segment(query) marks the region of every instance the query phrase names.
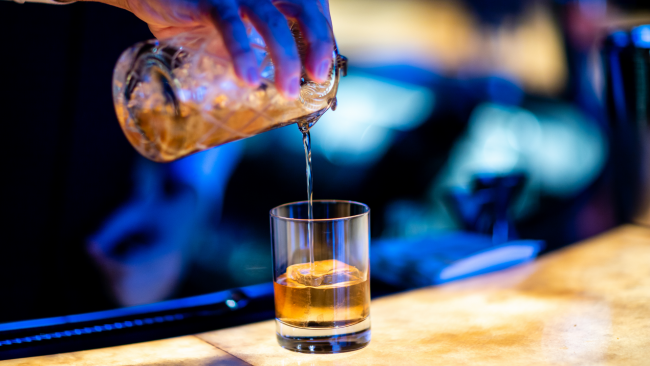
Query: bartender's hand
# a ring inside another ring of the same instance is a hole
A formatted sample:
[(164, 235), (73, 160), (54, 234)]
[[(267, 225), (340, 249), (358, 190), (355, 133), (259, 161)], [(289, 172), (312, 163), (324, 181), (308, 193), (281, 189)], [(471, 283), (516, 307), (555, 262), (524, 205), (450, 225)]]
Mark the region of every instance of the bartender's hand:
[(333, 40), (328, 0), (98, 0), (128, 10), (147, 23), (156, 38), (165, 38), (191, 30), (206, 27), (215, 27), (222, 34), (225, 45), (233, 60), (235, 72), (242, 81), (254, 86), (259, 84), (260, 78), (257, 63), (248, 39), (243, 19), (248, 19), (265, 40), (276, 69), (276, 84), (281, 93), (290, 98), (296, 98), (299, 94), (301, 71), (301, 62), (297, 47), (287, 24), (287, 19), (297, 22), (308, 46), (305, 62), (305, 68), (309, 76), (317, 81), (325, 81), (330, 65), (330, 60), (333, 48)]

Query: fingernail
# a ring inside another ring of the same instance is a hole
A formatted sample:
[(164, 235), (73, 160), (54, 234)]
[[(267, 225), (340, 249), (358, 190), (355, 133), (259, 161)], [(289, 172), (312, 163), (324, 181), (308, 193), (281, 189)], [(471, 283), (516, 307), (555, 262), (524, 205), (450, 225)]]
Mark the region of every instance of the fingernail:
[(259, 74), (257, 68), (253, 67), (250, 67), (247, 71), (246, 76), (247, 82), (252, 85), (256, 85), (259, 84), (259, 78), (260, 80)]
[(298, 78), (296, 77), (297, 78), (292, 78), (288, 84), (287, 89), (288, 97), (292, 98), (296, 98), (299, 96), (300, 90), (300, 83)]
[(330, 71), (331, 63), (329, 60), (324, 60), (319, 66), (317, 70), (317, 77), (321, 79), (322, 80), (326, 80), (328, 77)]

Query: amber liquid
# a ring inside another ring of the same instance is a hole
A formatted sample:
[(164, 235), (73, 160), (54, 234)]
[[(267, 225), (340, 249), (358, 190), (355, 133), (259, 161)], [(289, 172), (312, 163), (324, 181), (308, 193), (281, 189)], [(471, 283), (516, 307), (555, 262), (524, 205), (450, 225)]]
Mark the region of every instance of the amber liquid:
[(288, 325), (304, 328), (322, 328), (345, 327), (361, 322), (368, 317), (370, 308), (370, 287), (368, 278), (361, 278), (350, 281), (316, 286), (304, 285), (288, 277), (286, 273), (279, 277), (274, 283), (276, 318)]
[[(198, 151), (255, 135), (269, 130), (287, 125), (300, 115), (301, 110), (297, 101), (289, 101), (277, 107), (269, 107), (262, 113), (251, 108), (241, 107), (233, 111), (216, 103), (209, 112), (202, 111), (198, 106), (182, 105), (177, 115), (168, 106), (159, 110), (151, 110), (143, 109), (132, 112), (137, 118), (137, 122), (125, 123), (129, 118), (129, 111), (116, 104), (116, 111), (128, 140), (142, 154), (152, 160), (160, 162), (169, 162)], [(276, 121), (290, 121), (282, 124)], [(286, 107), (293, 104), (292, 108)]]

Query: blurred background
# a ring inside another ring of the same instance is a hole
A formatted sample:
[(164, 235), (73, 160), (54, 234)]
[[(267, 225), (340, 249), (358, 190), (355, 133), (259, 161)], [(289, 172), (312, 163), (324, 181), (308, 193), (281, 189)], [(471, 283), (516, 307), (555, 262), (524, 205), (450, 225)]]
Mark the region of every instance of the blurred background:
[[(341, 81), (336, 112), (329, 111), (312, 130), (315, 198), (349, 199), (366, 203), (372, 208), (373, 295), (378, 295), (445, 281), (525, 261), (632, 220), (634, 196), (617, 173), (616, 147), (602, 94), (606, 82), (600, 50), (602, 36), (616, 27), (650, 20), (650, 4), (641, 1), (569, 0), (524, 1), (508, 0), (330, 0), (335, 33), (341, 53), (349, 58), (349, 75)], [(114, 113), (111, 94), (111, 72), (120, 53), (130, 45), (153, 37), (145, 24), (126, 11), (95, 3), (54, 6), (0, 2), (0, 32), (3, 36), (1, 105), (3, 130), (2, 236), (0, 247), (0, 323), (148, 303), (272, 281), (268, 210), (277, 205), (306, 198), (304, 155), (299, 128), (289, 126), (194, 155), (169, 164), (152, 163), (138, 155), (123, 136)], [(473, 256), (482, 260), (448, 271), (448, 265)], [(427, 255), (413, 258), (417, 246)]]

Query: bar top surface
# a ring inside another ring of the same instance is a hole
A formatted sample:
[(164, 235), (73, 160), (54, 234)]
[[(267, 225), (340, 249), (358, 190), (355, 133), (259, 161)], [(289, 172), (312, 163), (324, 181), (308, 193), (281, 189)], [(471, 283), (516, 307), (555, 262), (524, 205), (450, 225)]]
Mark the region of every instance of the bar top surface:
[(63, 365), (100, 365), (104, 366), (135, 365), (159, 366), (166, 365), (200, 366), (213, 365), (428, 365), (436, 364), (453, 365), (479, 364), (490, 365), (650, 365), (650, 228), (627, 225), (545, 256), (534, 262), (499, 272), (441, 286), (426, 288), (377, 299), (371, 304), (372, 338), (370, 345), (363, 350), (336, 355), (314, 355), (298, 354), (280, 348), (276, 343), (274, 321), (269, 321), (189, 336), (101, 349), (4, 361), (0, 362), (0, 366)]

